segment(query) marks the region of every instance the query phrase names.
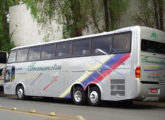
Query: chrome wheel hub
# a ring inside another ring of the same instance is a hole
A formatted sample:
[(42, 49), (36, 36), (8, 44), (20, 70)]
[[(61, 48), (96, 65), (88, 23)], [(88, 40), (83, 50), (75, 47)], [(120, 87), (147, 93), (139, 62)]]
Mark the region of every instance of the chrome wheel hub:
[(90, 97), (90, 100), (92, 103), (96, 103), (98, 101), (98, 97), (99, 97), (97, 92), (96, 91), (92, 91), (90, 94), (89, 99)]
[(22, 98), (23, 94), (23, 89), (19, 88), (21, 89), (18, 89), (17, 94), (19, 98)]
[(82, 95), (80, 91), (76, 91), (74, 94), (74, 98), (76, 102), (80, 102), (82, 99)]

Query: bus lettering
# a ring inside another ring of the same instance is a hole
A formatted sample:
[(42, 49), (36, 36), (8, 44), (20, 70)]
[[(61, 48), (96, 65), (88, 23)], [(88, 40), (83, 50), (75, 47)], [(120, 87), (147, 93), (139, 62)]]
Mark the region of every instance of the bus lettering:
[(156, 64), (165, 65), (165, 62), (163, 60), (159, 61), (148, 60), (148, 58), (150, 57), (146, 56), (142, 58), (142, 63), (147, 63)]
[(62, 66), (60, 65), (55, 64), (52, 66), (47, 66), (35, 67), (36, 62), (35, 64), (35, 62), (33, 63), (28, 67), (28, 71), (48, 71), (57, 70), (61, 70), (62, 68)]

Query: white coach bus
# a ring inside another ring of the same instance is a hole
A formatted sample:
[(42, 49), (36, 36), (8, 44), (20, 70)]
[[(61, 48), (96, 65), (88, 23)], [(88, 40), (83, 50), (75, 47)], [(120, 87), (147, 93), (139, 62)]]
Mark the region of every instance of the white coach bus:
[(165, 98), (165, 32), (146, 27), (134, 26), (130, 27), (124, 28), (110, 32), (86, 36), (67, 39), (46, 43), (28, 46), (18, 47), (11, 50), (6, 69), (4, 89), (5, 94), (16, 94), (19, 99), (23, 99), (28, 96), (37, 96), (63, 98), (71, 98), (75, 104), (82, 104), (87, 100), (90, 105), (98, 105), (102, 100), (109, 101), (120, 101), (125, 100), (129, 101), (135, 99), (147, 101), (148, 100), (156, 101)]

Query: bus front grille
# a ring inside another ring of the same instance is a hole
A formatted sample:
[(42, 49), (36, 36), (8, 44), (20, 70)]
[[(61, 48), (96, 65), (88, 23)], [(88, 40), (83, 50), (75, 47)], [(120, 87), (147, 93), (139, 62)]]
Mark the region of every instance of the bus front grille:
[(112, 79), (111, 82), (111, 95), (114, 96), (125, 96), (125, 80), (123, 79)]

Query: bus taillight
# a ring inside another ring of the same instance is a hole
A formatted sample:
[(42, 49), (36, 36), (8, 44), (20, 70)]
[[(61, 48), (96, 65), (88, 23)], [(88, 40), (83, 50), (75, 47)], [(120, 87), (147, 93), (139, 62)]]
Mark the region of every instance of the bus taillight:
[(136, 78), (140, 78), (141, 76), (141, 69), (139, 65), (137, 68), (136, 66), (135, 73)]

